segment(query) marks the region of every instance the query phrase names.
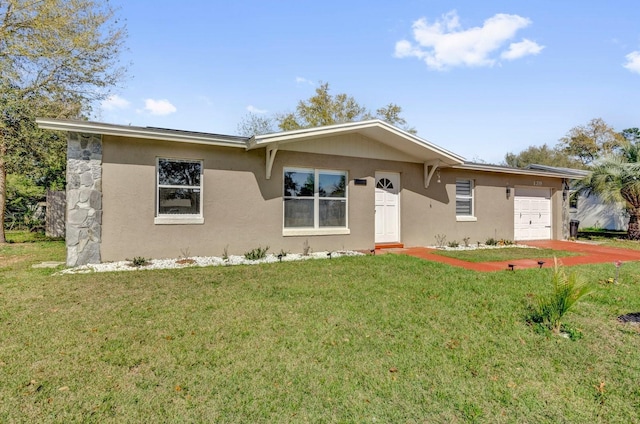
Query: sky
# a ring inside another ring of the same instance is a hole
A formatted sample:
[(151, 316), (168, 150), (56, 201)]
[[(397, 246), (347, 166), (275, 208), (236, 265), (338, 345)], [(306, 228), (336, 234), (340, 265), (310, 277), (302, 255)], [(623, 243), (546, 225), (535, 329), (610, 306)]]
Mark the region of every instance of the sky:
[(264, 116), (294, 111), (297, 103), (312, 96), (321, 82), (328, 82), (332, 94), (346, 93), (372, 111), (393, 102), (402, 107), (402, 117), (425, 139), (472, 161), (500, 164), (508, 152), (518, 153), (530, 146), (554, 145), (573, 128), (600, 117), (617, 131), (640, 126), (640, 13), (637, 0), (596, 1), (592, 0), (392, 1), (372, 0), (274, 1), (260, 0), (172, 1), (111, 0), (128, 29), (127, 48), (120, 61), (128, 66), (128, 77), (97, 110), (95, 121), (238, 135), (238, 125), (249, 112)]

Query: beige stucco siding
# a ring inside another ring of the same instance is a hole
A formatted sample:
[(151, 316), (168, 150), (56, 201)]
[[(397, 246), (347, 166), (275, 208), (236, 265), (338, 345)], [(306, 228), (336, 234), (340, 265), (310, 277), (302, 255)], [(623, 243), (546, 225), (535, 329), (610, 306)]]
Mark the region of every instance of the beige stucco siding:
[[(441, 169), (440, 184), (434, 176), (428, 190), (419, 190), (419, 183), (405, 180), (403, 195), (403, 242), (407, 245), (432, 245), (436, 243), (436, 235), (445, 235), (447, 242), (456, 241), (462, 244), (464, 238), (468, 237), (470, 243), (485, 242), (488, 238), (514, 240), (514, 187), (533, 187), (535, 181), (550, 189), (552, 194), (552, 238), (562, 239), (562, 220), (561, 207), (562, 203), (561, 183), (558, 179), (508, 174), (448, 169)], [(455, 215), (456, 178), (471, 179), (474, 183), (474, 221), (459, 221)], [(511, 188), (511, 194), (508, 199), (505, 192), (508, 184)], [(408, 190), (409, 185), (417, 190)]]
[[(375, 221), (375, 172), (382, 171), (399, 173), (401, 178), (400, 205), (400, 241), (407, 246), (433, 245), (437, 234), (445, 234), (448, 241), (459, 241), (468, 236), (473, 243), (492, 237), (513, 240), (513, 189), (511, 199), (506, 199), (505, 186), (532, 186), (539, 178), (442, 168), (439, 184), (435, 175), (428, 189), (424, 187), (424, 164), (293, 151), (284, 146), (277, 153), (270, 180), (265, 179), (265, 149), (247, 151), (243, 148), (221, 147), (105, 136), (103, 140), (103, 229), (101, 252), (103, 262), (141, 256), (158, 258), (179, 256), (183, 254), (221, 256), (225, 248), (229, 254), (240, 254), (259, 246), (269, 246), (271, 252), (287, 251), (300, 253), (307, 241), (312, 250), (370, 249), (374, 247)], [(348, 234), (283, 236), (283, 170), (286, 166), (348, 171)], [(204, 165), (203, 192), (202, 196), (204, 223), (174, 225), (154, 224), (156, 197), (156, 161), (157, 157), (202, 160)], [(455, 178), (472, 178), (475, 183), (474, 201), (477, 221), (472, 222), (458, 222), (455, 215)], [(542, 179), (544, 186), (552, 188), (553, 238), (561, 238), (560, 180)], [(370, 141), (357, 137), (350, 140), (360, 146), (369, 145)], [(367, 185), (354, 185), (354, 179), (366, 179)], [(341, 141), (349, 144), (349, 137)]]

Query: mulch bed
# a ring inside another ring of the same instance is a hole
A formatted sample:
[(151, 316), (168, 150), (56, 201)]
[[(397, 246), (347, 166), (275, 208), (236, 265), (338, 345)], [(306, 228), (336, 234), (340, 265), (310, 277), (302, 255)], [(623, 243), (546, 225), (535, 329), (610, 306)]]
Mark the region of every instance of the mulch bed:
[(631, 313), (622, 315), (617, 318), (619, 322), (627, 323), (631, 323), (640, 324), (640, 312), (634, 312), (636, 313)]

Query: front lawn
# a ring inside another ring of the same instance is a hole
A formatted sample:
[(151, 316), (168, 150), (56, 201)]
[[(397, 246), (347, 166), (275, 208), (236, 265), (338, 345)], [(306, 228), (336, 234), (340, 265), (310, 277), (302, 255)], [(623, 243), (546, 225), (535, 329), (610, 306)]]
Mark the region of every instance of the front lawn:
[[(604, 246), (620, 248), (636, 250), (640, 250), (640, 241), (636, 240), (630, 240), (623, 238), (616, 238), (597, 236), (590, 236), (585, 240)], [(581, 236), (578, 240), (584, 240)]]
[(402, 255), (380, 255), (264, 265), (52, 276), (53, 270), (31, 268), (31, 264), (46, 260), (64, 260), (62, 243), (32, 243), (0, 247), (0, 374), (0, 422), (214, 422), (219, 423), (280, 422), (637, 422), (640, 408), (640, 334), (636, 326), (616, 322), (617, 315), (640, 311), (640, 263), (626, 263), (620, 269), (619, 284), (597, 284), (615, 275), (612, 264), (573, 267), (582, 276), (600, 287), (567, 316), (567, 323), (584, 336), (576, 341), (537, 332), (524, 321), (526, 301), (534, 294), (550, 289), (551, 269), (535, 269), (506, 272), (478, 273)]
[(546, 249), (531, 248), (511, 247), (506, 247), (502, 248), (490, 248), (470, 250), (437, 250), (432, 253), (469, 262), (490, 262), (505, 261), (523, 259), (546, 259), (556, 257), (578, 256), (580, 253), (575, 252)]

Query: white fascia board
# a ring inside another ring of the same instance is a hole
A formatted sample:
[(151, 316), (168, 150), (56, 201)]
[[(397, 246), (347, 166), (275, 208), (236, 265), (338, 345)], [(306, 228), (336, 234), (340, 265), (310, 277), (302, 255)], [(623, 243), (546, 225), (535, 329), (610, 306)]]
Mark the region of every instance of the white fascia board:
[(461, 165), (456, 165), (452, 166), (453, 169), (470, 170), (475, 171), (490, 172), (523, 175), (542, 177), (562, 178), (571, 179), (578, 179), (583, 178), (583, 176), (577, 175), (571, 175), (564, 173), (540, 171), (525, 169), (504, 167), (478, 164), (463, 164)]
[(213, 134), (183, 133), (176, 131), (132, 126), (128, 126), (93, 122), (89, 121), (62, 120), (57, 119), (37, 118), (36, 121), (40, 128), (52, 130), (116, 136), (170, 141), (197, 144), (246, 148), (247, 142), (246, 138), (229, 136), (229, 138)]
[(462, 164), (466, 160), (461, 156), (440, 147), (430, 142), (387, 123), (380, 120), (370, 120), (368, 121), (354, 122), (321, 127), (310, 128), (256, 136), (251, 138), (247, 144), (247, 150), (259, 148), (276, 143), (280, 145), (315, 138), (350, 132), (360, 132), (366, 135), (368, 130), (371, 131), (382, 130), (399, 138), (403, 141), (411, 143), (425, 149), (427, 149), (439, 155), (453, 164)]

